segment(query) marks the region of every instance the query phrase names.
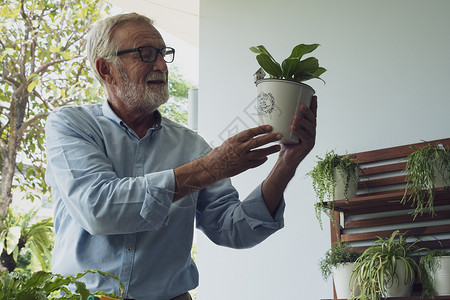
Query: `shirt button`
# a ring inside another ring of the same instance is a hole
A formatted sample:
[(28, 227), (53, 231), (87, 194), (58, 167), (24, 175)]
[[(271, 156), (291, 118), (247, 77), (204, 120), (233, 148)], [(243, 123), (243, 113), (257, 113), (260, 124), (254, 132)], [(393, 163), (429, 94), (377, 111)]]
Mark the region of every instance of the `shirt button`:
[(126, 250), (128, 253), (132, 252), (132, 248), (126, 248)]
[(140, 177), (140, 174), (136, 174), (136, 177)]

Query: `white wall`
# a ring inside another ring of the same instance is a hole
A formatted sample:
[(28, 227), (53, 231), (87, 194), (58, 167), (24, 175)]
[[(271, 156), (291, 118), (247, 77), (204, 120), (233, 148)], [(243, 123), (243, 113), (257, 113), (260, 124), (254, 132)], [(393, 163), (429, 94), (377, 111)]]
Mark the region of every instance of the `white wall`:
[[(332, 296), (331, 282), (322, 281), (317, 263), (330, 245), (328, 221), (324, 216), (325, 228), (321, 230), (314, 214), (313, 204), (315, 199), (310, 180), (304, 176), (313, 166), (316, 155), (322, 156), (327, 150), (334, 149), (339, 153), (357, 152), (442, 138), (450, 137), (450, 99), (448, 88), (450, 81), (450, 17), (450, 1), (388, 0), (375, 1), (359, 0), (324, 1), (310, 0), (247, 1), (239, 0), (200, 0), (200, 39), (199, 132), (213, 145), (218, 145), (230, 134), (255, 125), (249, 108), (255, 99), (256, 93), (252, 75), (258, 67), (253, 53), (248, 50), (250, 46), (263, 44), (280, 60), (288, 56), (292, 47), (299, 43), (321, 43), (315, 55), (328, 72), (323, 75), (327, 85), (315, 80), (309, 82), (316, 90), (319, 100), (317, 143), (314, 150), (300, 166), (286, 193), (287, 209), (285, 216), (285, 228), (254, 248), (246, 250), (233, 250), (214, 245), (201, 233), (198, 238), (198, 264), (200, 272), (199, 300), (244, 299), (318, 299)], [(232, 180), (244, 197), (263, 179), (273, 165), (275, 157), (261, 167), (238, 176)]]

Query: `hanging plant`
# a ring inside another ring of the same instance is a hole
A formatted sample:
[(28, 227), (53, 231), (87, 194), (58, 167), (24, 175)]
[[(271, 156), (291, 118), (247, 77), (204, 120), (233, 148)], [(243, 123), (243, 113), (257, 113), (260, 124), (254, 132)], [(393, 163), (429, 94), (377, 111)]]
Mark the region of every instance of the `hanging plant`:
[[(407, 185), (401, 203), (406, 204), (408, 201), (413, 209), (412, 214), (414, 217), (427, 211), (431, 214), (435, 216), (434, 206), (435, 187), (446, 186), (450, 185), (450, 149), (444, 147), (441, 143), (436, 146), (429, 144), (421, 149), (411, 148), (415, 151), (406, 158), (407, 163), (405, 168)], [(410, 192), (408, 196), (408, 191)]]
[[(325, 210), (334, 209), (335, 191), (336, 191), (337, 181), (336, 174), (340, 174), (344, 181), (344, 198), (348, 201), (348, 193), (351, 184), (357, 184), (359, 180), (358, 174), (361, 169), (357, 162), (349, 157), (349, 155), (339, 155), (334, 152), (334, 149), (326, 153), (324, 158), (317, 157), (318, 161), (316, 165), (307, 175), (312, 178), (313, 188), (317, 196), (317, 200), (315, 207), (316, 216), (321, 226), (322, 226), (321, 219), (321, 212)], [(325, 198), (328, 198), (329, 202), (325, 203)]]

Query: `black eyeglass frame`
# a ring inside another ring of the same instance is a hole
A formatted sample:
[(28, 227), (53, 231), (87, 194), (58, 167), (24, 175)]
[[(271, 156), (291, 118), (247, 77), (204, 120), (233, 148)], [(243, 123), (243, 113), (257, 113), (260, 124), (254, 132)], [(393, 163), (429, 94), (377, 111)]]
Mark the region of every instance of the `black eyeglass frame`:
[[(174, 61), (175, 55), (175, 49), (171, 47), (156, 48), (151, 46), (143, 46), (141, 47), (131, 49), (123, 50), (116, 52), (116, 56), (121, 56), (119, 55), (135, 52), (139, 52), (140, 57), (141, 61), (149, 63), (154, 62), (157, 58), (160, 53), (166, 63), (171, 63)], [(154, 59), (150, 61), (149, 60), (145, 60), (142, 56), (142, 50), (147, 48), (151, 48), (154, 49), (158, 52), (157, 53)], [(168, 62), (165, 58), (168, 52), (172, 54), (172, 60)], [(164, 49), (166, 54), (162, 56)]]

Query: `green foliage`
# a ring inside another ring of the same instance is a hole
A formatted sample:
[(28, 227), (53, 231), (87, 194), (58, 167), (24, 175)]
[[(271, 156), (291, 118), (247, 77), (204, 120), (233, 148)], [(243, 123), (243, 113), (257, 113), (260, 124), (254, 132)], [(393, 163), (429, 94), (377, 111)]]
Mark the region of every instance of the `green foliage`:
[(313, 57), (309, 57), (302, 60), (303, 56), (312, 52), (320, 45), (318, 44), (312, 44), (308, 45), (304, 44), (299, 44), (293, 48), (290, 56), (283, 61), (280, 65), (273, 57), (263, 45), (255, 46), (250, 48), (251, 51), (257, 54), (256, 59), (259, 64), (270, 76), (272, 78), (284, 79), (299, 82), (303, 82), (315, 78), (325, 81), (319, 77), (327, 70), (324, 68), (319, 66), (319, 62), (317, 58)]
[[(121, 293), (123, 290), (123, 286), (117, 277), (105, 272), (89, 270), (74, 276), (64, 276), (57, 274), (53, 274), (49, 272), (41, 271), (36, 272), (28, 279), (21, 278), (14, 273), (4, 272), (0, 278), (0, 300), (6, 300), (55, 299), (87, 300), (91, 294), (86, 287), (85, 283), (79, 280), (82, 277), (88, 273), (96, 273), (116, 279), (120, 287)], [(105, 295), (112, 297), (117, 297), (114, 295), (101, 292), (95, 293)], [(75, 286), (76, 290), (72, 291), (68, 288), (69, 284)], [(60, 293), (63, 291), (64, 295), (61, 299)]]
[(428, 252), (424, 255), (421, 256), (420, 261), (420, 267), (422, 271), (422, 281), (421, 279), (422, 287), (422, 296), (433, 296), (437, 295), (436, 290), (435, 292), (434, 286), (433, 273), (440, 268), (440, 261), (439, 257), (444, 256), (450, 256), (450, 251), (442, 249), (436, 249)]
[[(14, 184), (25, 190), (39, 190), (43, 193), (48, 191), (43, 179), (45, 158), (44, 149), (44, 121), (49, 112), (57, 107), (75, 103), (96, 102), (100, 88), (89, 73), (84, 53), (85, 47), (85, 37), (91, 25), (109, 11), (110, 5), (100, 0), (79, 1), (75, 0), (22, 0), (5, 0), (0, 5), (0, 91), (0, 158), (2, 185), (0, 204), (0, 215), (6, 215), (11, 199), (11, 191)], [(14, 172), (17, 166), (24, 176), (22, 181)], [(32, 200), (35, 195), (29, 192), (27, 196)], [(18, 163), (17, 156), (21, 158)]]
[(188, 81), (184, 79), (178, 68), (172, 65), (169, 74), (169, 90), (170, 98), (168, 102), (160, 107), (159, 110), (162, 115), (176, 122), (187, 126), (188, 120), (188, 93), (190, 89), (194, 88), (194, 85)]
[(0, 234), (0, 250), (2, 262), (11, 272), (16, 266), (20, 252), (24, 248), (29, 249), (32, 259), (35, 259), (43, 270), (50, 270), (51, 251), (53, 243), (53, 223), (51, 219), (45, 219), (35, 223), (31, 223), (37, 211), (38, 210), (32, 210), (24, 215), (16, 214), (14, 215), (10, 209), (8, 214), (3, 220), (4, 227)]
[(322, 275), (322, 277), (326, 280), (332, 275), (333, 269), (337, 267), (339, 264), (355, 262), (360, 255), (357, 251), (350, 247), (347, 243), (342, 243), (339, 239), (338, 242), (334, 243), (330, 249), (326, 252), (324, 257), (319, 261), (319, 265)]
[[(360, 287), (361, 293), (357, 298), (362, 300), (371, 299), (379, 299), (382, 295), (386, 295), (387, 289), (392, 283), (393, 278), (399, 278), (395, 271), (397, 261), (403, 261), (405, 265), (405, 283), (412, 283), (415, 279), (416, 273), (420, 279), (422, 274), (417, 260), (412, 256), (428, 249), (416, 247), (419, 240), (412, 242), (408, 242), (406, 238), (397, 230), (393, 232), (389, 238), (383, 238), (379, 237), (374, 243), (365, 250), (357, 260), (354, 274), (352, 276), (355, 280), (355, 284)], [(348, 299), (355, 299), (354, 294)]]
[[(336, 169), (345, 181), (345, 186), (344, 195), (347, 196), (348, 190), (351, 182), (358, 182), (359, 178), (358, 173), (361, 169), (358, 164), (347, 155), (339, 155), (334, 152), (334, 149), (326, 153), (323, 159), (317, 156), (318, 161), (315, 167), (309, 172), (306, 175), (312, 178), (313, 188), (318, 199), (315, 205), (316, 216), (322, 227), (321, 218), (321, 212), (328, 209), (333, 209), (335, 190), (337, 183), (335, 176), (335, 171)], [(331, 200), (325, 205), (325, 197)]]
[[(407, 184), (404, 195), (401, 201), (404, 205), (409, 201), (414, 210), (411, 214), (415, 217), (420, 214), (421, 215), (428, 210), (430, 214), (435, 215), (434, 210), (434, 199), (435, 193), (436, 175), (441, 175), (444, 182), (447, 186), (450, 185), (450, 149), (446, 148), (442, 145), (434, 146), (430, 144), (420, 149), (412, 147), (415, 151), (406, 158), (407, 162), (405, 170), (407, 174)], [(410, 193), (408, 196), (408, 190)]]

